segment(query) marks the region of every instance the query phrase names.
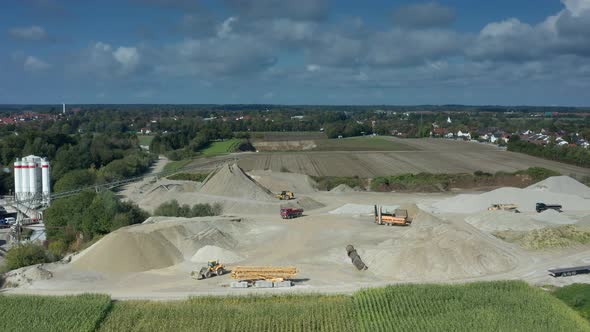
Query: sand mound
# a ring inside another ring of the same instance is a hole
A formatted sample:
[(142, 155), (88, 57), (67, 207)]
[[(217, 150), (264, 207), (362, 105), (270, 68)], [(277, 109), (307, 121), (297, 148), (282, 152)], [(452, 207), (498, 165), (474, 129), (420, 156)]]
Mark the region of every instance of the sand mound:
[(335, 193), (342, 192), (356, 192), (356, 190), (345, 184), (341, 184), (331, 189), (330, 192), (337, 192)]
[(359, 254), (369, 267), (369, 271), (377, 275), (388, 279), (401, 281), (408, 280), (435, 281), (461, 279), (505, 272), (513, 269), (517, 265), (517, 260), (513, 253), (503, 248), (503, 243), (499, 240), (484, 234), (470, 227), (465, 227), (459, 224), (443, 221), (427, 213), (420, 211), (414, 220), (412, 226), (405, 228), (402, 236), (385, 241), (372, 248), (359, 249)]
[(542, 212), (534, 216), (533, 219), (539, 221), (560, 225), (573, 224), (577, 222), (566, 215), (557, 211), (551, 209)]
[(209, 195), (224, 196), (242, 198), (259, 201), (274, 201), (276, 200), (271, 192), (259, 184), (247, 175), (237, 164), (231, 165), (227, 164), (221, 168), (201, 187), (200, 192)]
[(460, 195), (437, 202), (433, 206), (434, 209), (442, 212), (457, 213), (473, 213), (485, 210), (492, 204), (503, 203), (513, 203), (518, 205), (518, 209), (522, 211), (534, 211), (536, 202), (543, 202), (549, 204), (561, 204), (564, 211), (571, 210), (588, 210), (590, 206), (590, 201), (574, 195), (556, 193), (531, 189), (522, 189), (507, 187), (480, 194), (466, 194)]
[(325, 207), (326, 206), (322, 203), (317, 201), (309, 197), (304, 197), (297, 199), (297, 205), (306, 210), (310, 210), (317, 209)]
[(202, 263), (207, 262), (210, 260), (219, 260), (223, 264), (229, 264), (238, 262), (243, 260), (244, 258), (237, 254), (232, 251), (215, 246), (207, 245), (198, 250), (195, 254), (191, 259), (192, 262)]
[[(363, 215), (374, 215), (374, 205), (348, 203), (336, 209), (328, 212), (331, 214), (342, 214)], [(389, 205), (387, 206), (383, 205), (383, 211), (387, 212), (391, 212), (400, 207), (398, 205)]]
[(268, 170), (264, 171), (260, 170), (249, 171), (248, 173), (253, 179), (269, 190), (275, 193), (278, 193), (282, 191), (292, 191), (297, 196), (301, 194), (307, 194), (316, 192), (317, 183), (312, 178), (307, 175), (303, 174), (280, 172), (276, 172)]
[(568, 176), (554, 176), (546, 179), (530, 186), (525, 189), (527, 189), (543, 191), (547, 191), (555, 193), (567, 194), (579, 196), (585, 198), (590, 198), (590, 187), (587, 186)]
[(161, 234), (156, 232), (150, 233), (133, 232), (126, 229), (121, 229), (109, 234), (89, 248), (76, 259), (72, 264), (78, 267), (101, 272), (138, 272), (163, 268), (174, 265), (182, 261), (182, 255), (176, 247)]
[(465, 218), (465, 221), (475, 227), (483, 231), (491, 233), (501, 231), (528, 231), (536, 229), (540, 229), (550, 225), (540, 220), (535, 219), (525, 214), (519, 213), (515, 213), (504, 211), (485, 211)]
[(54, 275), (43, 267), (43, 263), (38, 265), (28, 266), (14, 270), (8, 272), (4, 274), (4, 283), (3, 287), (26, 287), (31, 285), (37, 281), (51, 279)]

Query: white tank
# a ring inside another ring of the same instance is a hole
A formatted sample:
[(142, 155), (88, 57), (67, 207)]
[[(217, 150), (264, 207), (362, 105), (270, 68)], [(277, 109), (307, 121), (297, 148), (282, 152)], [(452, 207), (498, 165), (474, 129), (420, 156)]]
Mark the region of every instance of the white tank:
[(41, 163), (41, 169), (42, 187), (43, 201), (47, 204), (51, 203), (50, 202), (50, 183), (51, 185), (50, 176), (50, 166), (48, 161), (44, 159)]
[(36, 172), (35, 167), (36, 169), (36, 163), (32, 161), (29, 161), (28, 164), (29, 184), (29, 198), (33, 198), (37, 192), (37, 181)]
[(17, 158), (14, 164), (14, 180), (15, 186), (14, 191), (15, 199), (20, 199), (22, 188), (21, 180), (22, 178), (21, 171), (22, 173), (21, 164), (21, 163), (18, 158)]
[(24, 157), (21, 163), (21, 187), (20, 194), (21, 192), (20, 199), (22, 200), (27, 199), (29, 194), (29, 174), (28, 163)]

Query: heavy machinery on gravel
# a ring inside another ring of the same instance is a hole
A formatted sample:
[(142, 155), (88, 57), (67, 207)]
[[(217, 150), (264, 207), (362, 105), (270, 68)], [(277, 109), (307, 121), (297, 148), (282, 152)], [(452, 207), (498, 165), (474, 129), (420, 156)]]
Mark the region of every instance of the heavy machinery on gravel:
[(286, 207), (282, 207), (280, 210), (280, 214), (283, 219), (290, 219), (300, 217), (303, 215), (304, 209), (298, 208)]
[(496, 211), (500, 210), (505, 211), (517, 213), (520, 213), (519, 209), (518, 211), (518, 206), (515, 204), (510, 203), (510, 204), (501, 203), (499, 204), (492, 204), (488, 209), (488, 211)]
[(540, 213), (549, 209), (552, 209), (558, 212), (562, 212), (562, 205), (556, 204), (550, 204), (540, 203), (536, 203), (536, 212)]
[(275, 196), (281, 200), (290, 200), (295, 199), (295, 196), (293, 192), (289, 191), (283, 191)]
[(191, 277), (198, 280), (206, 279), (210, 278), (214, 276), (220, 276), (226, 273), (225, 266), (217, 260), (209, 260), (206, 267), (202, 267), (199, 272), (195, 271), (191, 272)]
[(381, 206), (374, 205), (375, 222), (380, 225), (386, 225), (393, 226), (391, 225), (407, 226), (412, 223), (412, 218), (408, 214), (407, 210), (403, 209), (395, 209), (393, 213), (384, 212)]
[(261, 288), (276, 288), (289, 287), (293, 286), (292, 280), (298, 272), (296, 268), (292, 266), (236, 266), (231, 273), (231, 277), (237, 281), (231, 283), (230, 288), (246, 288), (250, 287)]

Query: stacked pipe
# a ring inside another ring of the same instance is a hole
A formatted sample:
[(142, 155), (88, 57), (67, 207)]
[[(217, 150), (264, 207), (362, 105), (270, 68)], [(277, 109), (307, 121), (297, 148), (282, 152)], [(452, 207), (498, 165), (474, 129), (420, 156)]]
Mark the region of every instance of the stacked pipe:
[(359, 270), (364, 270), (368, 269), (368, 268), (362, 260), (355, 249), (352, 245), (348, 245), (347, 244), (346, 249), (348, 256), (351, 260), (353, 265)]

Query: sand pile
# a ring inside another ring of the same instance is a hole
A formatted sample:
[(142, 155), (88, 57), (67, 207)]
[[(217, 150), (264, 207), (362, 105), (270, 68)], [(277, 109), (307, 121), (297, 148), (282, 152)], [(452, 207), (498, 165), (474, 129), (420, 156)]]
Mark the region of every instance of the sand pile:
[[(362, 204), (358, 204), (348, 203), (340, 207), (328, 212), (331, 214), (342, 214), (363, 215), (374, 215), (374, 205)], [(399, 205), (383, 205), (383, 212), (393, 212), (397, 208), (399, 208)]]
[(121, 229), (107, 235), (84, 252), (72, 262), (73, 266), (101, 272), (138, 272), (163, 268), (174, 265), (182, 261), (183, 258), (181, 252), (169, 241), (163, 235), (156, 233), (147, 233), (128, 231), (128, 229)]
[(229, 264), (238, 262), (243, 260), (244, 258), (232, 251), (216, 246), (207, 245), (198, 250), (192, 257), (191, 260), (192, 262), (203, 263), (207, 262), (210, 260), (219, 260), (223, 264)]
[(544, 228), (550, 225), (542, 220), (537, 220), (528, 215), (521, 213), (514, 213), (506, 211), (484, 211), (465, 218), (465, 221), (480, 230), (491, 233), (501, 231), (527, 231)]
[(312, 198), (308, 197), (297, 198), (296, 202), (298, 206), (306, 210), (310, 210), (317, 209), (325, 207), (326, 206), (322, 203), (317, 201)]
[(104, 272), (139, 272), (168, 267), (190, 259), (198, 249), (208, 245), (232, 248), (238, 245), (238, 235), (248, 233), (249, 226), (228, 217), (177, 218), (165, 217), (152, 217), (143, 224), (125, 227), (109, 234), (92, 246), (73, 258), (72, 265), (89, 270)]
[(200, 192), (209, 195), (224, 196), (249, 199), (259, 201), (275, 201), (274, 195), (270, 191), (259, 184), (251, 178), (236, 164), (231, 165), (227, 164), (221, 168), (201, 187)]
[(301, 194), (307, 194), (316, 192), (317, 183), (312, 178), (307, 175), (303, 174), (280, 172), (276, 172), (268, 170), (256, 170), (248, 172), (248, 173), (253, 179), (273, 193), (278, 193), (282, 191), (291, 191), (295, 193), (296, 197)]
[(539, 221), (545, 222), (547, 223), (560, 225), (575, 224), (577, 221), (570, 218), (565, 214), (551, 209), (542, 212), (534, 216), (533, 219)]
[(525, 189), (527, 189), (543, 191), (547, 191), (555, 193), (567, 194), (579, 196), (585, 198), (590, 198), (590, 187), (587, 186), (572, 178), (568, 176), (555, 176), (546, 179), (530, 186)]
[(578, 196), (531, 189), (523, 189), (506, 187), (480, 194), (463, 194), (434, 203), (432, 207), (436, 210), (443, 212), (454, 213), (474, 213), (480, 211), (486, 210), (490, 205), (500, 203), (510, 203), (517, 204), (520, 211), (534, 211), (537, 202), (543, 202), (547, 204), (561, 204), (564, 211), (573, 210), (586, 210), (590, 209), (590, 200), (582, 198)]
[(391, 280), (402, 281), (408, 280), (437, 281), (469, 278), (505, 272), (514, 269), (517, 264), (517, 259), (510, 250), (504, 249), (503, 241), (482, 233), (473, 228), (459, 224), (440, 220), (429, 214), (422, 211), (417, 214), (412, 225), (397, 232), (398, 236), (382, 242), (374, 247), (358, 249), (359, 254), (368, 266), (370, 271), (378, 276)]
[(354, 192), (358, 191), (345, 184), (341, 184), (331, 189), (330, 192), (334, 192), (338, 193), (343, 192)]

